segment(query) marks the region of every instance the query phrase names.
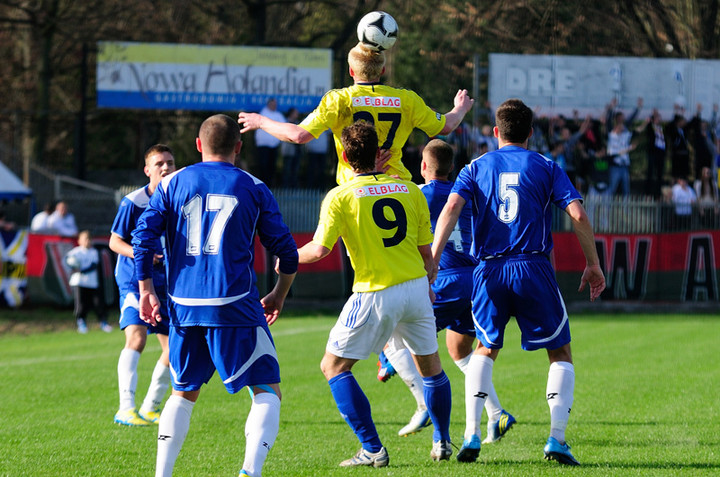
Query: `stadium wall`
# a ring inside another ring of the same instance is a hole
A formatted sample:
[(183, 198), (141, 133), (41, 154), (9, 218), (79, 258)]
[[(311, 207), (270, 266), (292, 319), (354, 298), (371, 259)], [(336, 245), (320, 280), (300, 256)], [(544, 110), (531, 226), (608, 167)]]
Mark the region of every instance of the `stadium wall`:
[[(601, 297), (603, 302), (620, 304), (629, 302), (710, 304), (719, 302), (717, 258), (720, 252), (720, 230), (679, 233), (647, 234), (597, 234), (595, 240), (602, 267), (606, 275), (607, 288)], [(70, 306), (72, 298), (67, 282), (69, 272), (62, 260), (64, 253), (75, 245), (75, 239), (29, 234), (27, 250), (27, 295), (33, 303), (55, 303)], [(328, 257), (314, 264), (301, 265), (291, 292), (291, 298), (321, 300), (341, 300), (349, 295), (352, 282), (352, 272), (346, 252), (340, 241)], [(587, 301), (587, 291), (578, 294), (577, 290), (585, 262), (580, 245), (572, 232), (553, 233), (554, 247), (551, 257), (561, 291), (566, 303)], [(118, 297), (113, 277), (114, 255), (107, 247), (107, 238), (98, 238), (93, 243), (101, 251), (103, 284), (107, 303), (114, 303)], [(271, 289), (275, 281), (274, 261), (257, 240), (255, 244), (257, 284), (261, 295)], [(299, 247), (312, 240), (312, 233), (295, 233), (294, 237)], [(4, 267), (8, 272), (16, 268)]]

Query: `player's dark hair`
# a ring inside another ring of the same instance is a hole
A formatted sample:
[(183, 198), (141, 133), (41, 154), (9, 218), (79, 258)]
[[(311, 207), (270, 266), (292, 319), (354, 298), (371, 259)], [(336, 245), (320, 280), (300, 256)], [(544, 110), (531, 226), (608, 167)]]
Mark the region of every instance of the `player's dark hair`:
[(385, 63), (385, 55), (383, 51), (379, 51), (371, 50), (361, 43), (359, 43), (348, 52), (348, 64), (355, 74), (356, 78), (365, 81), (371, 81), (379, 79), (381, 77)]
[(423, 151), (423, 158), (426, 162), (428, 168), (438, 177), (447, 177), (451, 172), (453, 165), (453, 158), (454, 154), (450, 145), (444, 141), (439, 139), (432, 139), (425, 147)]
[(360, 120), (344, 128), (341, 135), (341, 140), (349, 165), (355, 170), (361, 172), (369, 172), (375, 170), (375, 161), (378, 149), (378, 137), (374, 125), (366, 121)]
[(499, 132), (499, 136), (506, 142), (516, 144), (522, 144), (529, 138), (531, 133), (533, 120), (533, 111), (519, 99), (508, 99), (499, 106), (496, 111), (496, 122)]
[(235, 148), (241, 137), (239, 125), (236, 121), (224, 114), (217, 114), (206, 119), (202, 124), (199, 131), (198, 136), (202, 145), (203, 151), (209, 154), (224, 156), (234, 155)]
[(144, 154), (144, 159), (147, 166), (148, 157), (159, 153), (163, 153), (167, 152), (174, 157), (174, 153), (169, 146), (162, 144), (156, 144), (151, 146), (146, 150)]

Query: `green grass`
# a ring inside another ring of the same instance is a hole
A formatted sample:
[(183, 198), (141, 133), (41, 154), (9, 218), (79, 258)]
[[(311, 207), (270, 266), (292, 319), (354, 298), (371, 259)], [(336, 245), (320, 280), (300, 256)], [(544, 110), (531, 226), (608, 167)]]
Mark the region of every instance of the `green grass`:
[[(374, 476), (613, 475), (717, 475), (720, 471), (720, 362), (719, 357), (720, 319), (712, 315), (641, 315), (635, 314), (579, 315), (571, 318), (576, 376), (575, 401), (567, 435), (581, 468), (563, 468), (542, 459), (542, 449), (549, 430), (549, 413), (544, 397), (548, 361), (543, 352), (528, 353), (520, 350), (518, 329), (512, 323), (494, 372), (495, 385), (504, 407), (516, 416), (518, 423), (501, 443), (484, 446), (477, 464), (460, 464), (455, 460), (439, 463), (430, 462), (431, 432), (427, 430), (404, 439), (395, 435), (413, 414), (414, 400), (398, 377), (384, 384), (375, 379), (375, 359), (358, 363), (354, 371), (373, 407), (373, 415), (381, 437), (391, 456), (390, 467), (383, 469), (340, 469), (336, 465), (359, 449), (358, 442), (337, 411), (318, 365), (334, 315), (296, 312), (272, 326), (281, 361), (283, 400), (280, 434), (264, 468), (264, 476)], [(124, 428), (111, 423), (118, 402), (116, 364), (124, 341), (119, 330), (107, 335), (94, 328), (85, 337), (74, 332), (70, 310), (41, 309), (18, 312), (4, 312), (0, 322), (0, 476), (145, 476), (154, 474), (156, 428)], [(202, 392), (192, 418), (190, 431), (175, 468), (175, 476), (236, 476), (242, 461), (244, 420), (250, 403), (246, 392), (230, 396), (215, 376)], [(464, 427), (463, 376), (443, 351), (443, 362), (452, 382), (454, 403), (451, 435), (460, 444)], [(139, 400), (143, 397), (160, 347), (152, 339), (140, 361)]]

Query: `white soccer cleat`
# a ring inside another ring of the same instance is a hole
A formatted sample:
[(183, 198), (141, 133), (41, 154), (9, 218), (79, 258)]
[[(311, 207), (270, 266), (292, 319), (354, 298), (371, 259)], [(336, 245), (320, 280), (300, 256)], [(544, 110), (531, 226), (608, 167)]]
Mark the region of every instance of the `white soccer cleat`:
[(401, 429), (399, 430), (398, 435), (403, 437), (419, 432), (424, 428), (427, 427), (432, 423), (427, 409), (418, 409), (413, 415), (409, 423)]

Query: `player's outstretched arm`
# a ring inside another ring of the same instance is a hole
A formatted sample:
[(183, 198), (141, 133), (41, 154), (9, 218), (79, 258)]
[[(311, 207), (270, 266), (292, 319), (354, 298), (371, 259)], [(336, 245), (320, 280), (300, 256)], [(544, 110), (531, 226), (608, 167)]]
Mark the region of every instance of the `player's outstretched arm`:
[(308, 131), (296, 124), (288, 122), (279, 122), (259, 114), (240, 112), (238, 116), (238, 122), (241, 127), (241, 133), (261, 129), (271, 135), (282, 141), (300, 144), (304, 144), (315, 138)]
[(278, 279), (273, 289), (270, 293), (261, 299), (261, 304), (263, 307), (266, 320), (268, 325), (272, 325), (278, 318), (283, 308), (285, 300), (296, 275), (295, 273), (291, 274), (287, 274), (280, 272), (278, 274)]
[(445, 125), (439, 134), (448, 134), (456, 129), (461, 123), (465, 115), (472, 107), (475, 100), (469, 97), (467, 90), (463, 89), (458, 91), (454, 99), (454, 108), (445, 115), (446, 120)]
[(432, 253), (436, 267), (439, 262), (443, 250), (456, 224), (466, 202), (463, 197), (456, 193), (451, 193), (437, 221), (434, 234), (434, 240), (432, 246)]
[(568, 205), (566, 212), (572, 220), (574, 231), (580, 243), (584, 255), (586, 259), (586, 266), (582, 275), (580, 285), (578, 291), (582, 292), (587, 284), (590, 288), (590, 300), (593, 301), (598, 298), (604, 290), (606, 285), (604, 275), (600, 266), (599, 259), (595, 245), (593, 230), (588, 217), (582, 205), (579, 200), (575, 200)]
[(160, 302), (155, 291), (152, 279), (148, 278), (139, 282), (140, 299), (139, 306), (139, 310), (140, 318), (147, 323), (154, 326), (159, 322), (163, 320), (160, 314)]
[(324, 246), (311, 242), (298, 249), (299, 263), (302, 264), (307, 264), (316, 262), (327, 256), (331, 251), (330, 249)]

